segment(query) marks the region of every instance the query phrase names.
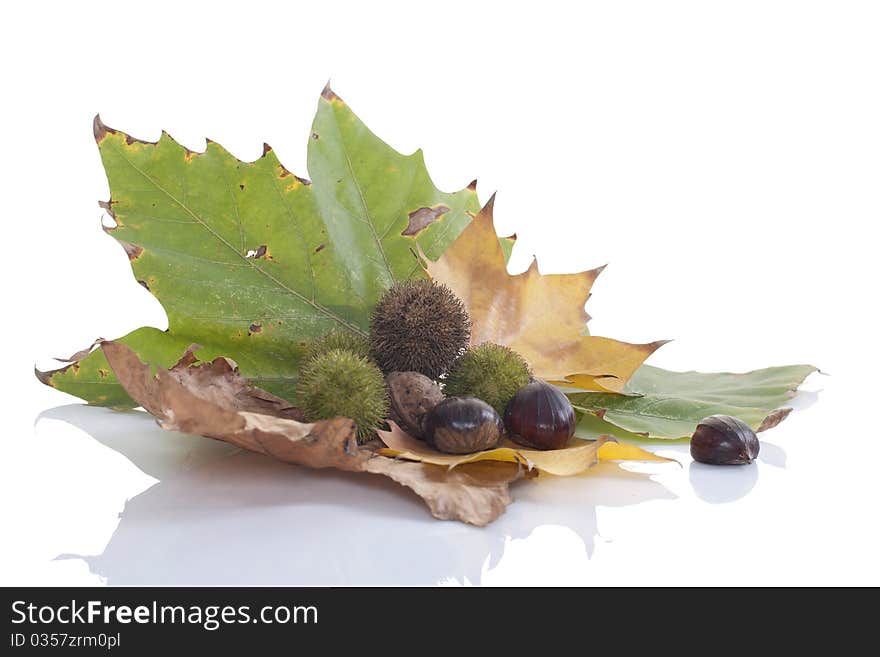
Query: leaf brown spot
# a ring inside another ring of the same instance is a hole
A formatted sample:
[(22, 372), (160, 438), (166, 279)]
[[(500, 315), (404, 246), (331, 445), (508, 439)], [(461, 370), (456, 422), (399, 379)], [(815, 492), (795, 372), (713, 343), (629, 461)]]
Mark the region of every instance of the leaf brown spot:
[(319, 139), (319, 134), (315, 132), (314, 131), (311, 135), (312, 139), (316, 139), (315, 140)]
[(254, 259), (260, 259), (265, 257), (268, 251), (267, 245), (260, 245), (257, 249), (254, 255)]
[(93, 132), (96, 142), (100, 142), (108, 134), (114, 134), (117, 132), (105, 125), (102, 121), (98, 113), (93, 120)]
[(467, 189), (471, 191), (475, 191), (477, 187), (477, 180), (475, 179), (467, 185)]
[(105, 369), (101, 368), (99, 368), (98, 373), (100, 377), (101, 378), (105, 378), (109, 375), (109, 371)]
[[(139, 139), (127, 134), (118, 131), (105, 125), (98, 114), (93, 120), (93, 134), (98, 144), (108, 135), (122, 134), (125, 138), (125, 143), (127, 146), (140, 145), (154, 145), (158, 143), (151, 141)], [(167, 133), (164, 130), (162, 135), (168, 137)]]
[(99, 207), (106, 211), (110, 217), (116, 220), (115, 212), (112, 207), (112, 205), (117, 202), (111, 199), (108, 201), (99, 201), (98, 203)]
[(141, 246), (127, 242), (122, 240), (118, 240), (122, 246), (130, 261), (134, 261), (138, 259), (142, 254), (144, 250)]
[(325, 86), (321, 93), (321, 97), (328, 101), (341, 100), (330, 87), (328, 82)]
[(258, 334), (262, 332), (262, 327), (260, 323), (254, 323), (250, 324), (249, 329), (248, 335)]
[(312, 185), (311, 180), (297, 176), (294, 177), (302, 184), (306, 186)]
[(97, 338), (92, 344), (87, 347), (76, 352), (69, 357), (63, 358), (55, 357), (54, 359), (61, 362), (66, 362), (70, 363), (80, 361), (91, 353), (95, 346), (99, 345), (104, 341), (103, 338)]
[(142, 280), (138, 280), (137, 282), (147, 290), (150, 291), (150, 289), (146, 281)]
[(404, 236), (415, 236), (450, 210), (446, 205), (440, 205), (435, 208), (426, 207), (422, 207), (408, 214), (409, 221), (408, 225), (401, 234)]
[(315, 253), (319, 253), (320, 252), (326, 248), (326, 246), (325, 244), (321, 244), (315, 249)]
[(63, 373), (67, 368), (67, 367), (52, 371), (42, 371), (34, 367), (34, 373), (36, 377), (39, 381), (45, 385), (52, 387), (56, 387), (55, 383), (52, 378), (54, 374), (59, 373)]
[(272, 147), (267, 143), (264, 142), (262, 155), (265, 156), (272, 151)]
[(239, 184), (239, 187), (241, 191), (244, 191), (245, 189), (245, 185), (243, 184)]
[(793, 409), (789, 407), (774, 410), (768, 415), (764, 419), (756, 431), (757, 432), (763, 432), (776, 426), (782, 422), (791, 413)]

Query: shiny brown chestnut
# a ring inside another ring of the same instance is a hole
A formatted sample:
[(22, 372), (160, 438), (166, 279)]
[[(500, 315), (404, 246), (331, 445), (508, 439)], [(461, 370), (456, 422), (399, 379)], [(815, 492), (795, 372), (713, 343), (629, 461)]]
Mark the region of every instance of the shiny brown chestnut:
[(691, 439), (690, 452), (694, 460), (703, 463), (717, 465), (734, 465), (751, 463), (758, 455), (760, 446), (757, 435), (747, 424), (736, 418), (724, 415), (712, 415), (700, 421)]
[(440, 402), (424, 415), (422, 423), (422, 431), (425, 442), (440, 451), (455, 454), (465, 454), (492, 448), (497, 445), (503, 430), (502, 420), (494, 408), (482, 400), (471, 397), (451, 397)]
[(529, 447), (542, 450), (557, 449), (564, 447), (575, 433), (576, 423), (574, 410), (568, 398), (555, 387), (540, 380), (536, 380), (521, 388), (514, 396), (508, 404), (505, 415), (505, 424), (510, 438), (516, 442)]

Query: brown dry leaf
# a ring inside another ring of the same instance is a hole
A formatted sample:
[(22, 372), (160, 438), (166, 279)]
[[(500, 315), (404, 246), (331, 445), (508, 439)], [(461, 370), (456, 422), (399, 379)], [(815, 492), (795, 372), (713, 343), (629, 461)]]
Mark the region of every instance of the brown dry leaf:
[(391, 430), (377, 432), (386, 446), (378, 453), (388, 456), (441, 466), (451, 469), (478, 462), (498, 462), (517, 463), (529, 469), (557, 476), (571, 476), (581, 474), (597, 463), (599, 459), (610, 460), (636, 460), (671, 461), (633, 445), (620, 444), (611, 436), (600, 436), (596, 441), (587, 441), (575, 438), (567, 447), (555, 450), (538, 450), (523, 448), (508, 440), (503, 441), (498, 448), (461, 455), (450, 455), (435, 450), (425, 443), (411, 436), (393, 422), (389, 422)]
[(410, 488), (425, 501), (435, 518), (450, 520), (460, 520), (478, 526), (484, 526), (498, 517), (512, 501), (508, 486), (510, 482), (520, 478), (529, 478), (530, 474), (517, 464), (490, 462), (473, 463), (451, 470), (434, 465), (397, 460), (378, 455), (364, 463), (364, 471), (384, 475), (402, 485)]
[(154, 416), (163, 428), (210, 437), (290, 463), (313, 467), (382, 474), (411, 489), (425, 501), (434, 516), (483, 526), (497, 518), (511, 501), (507, 484), (529, 474), (517, 463), (468, 464), (452, 471), (436, 465), (401, 461), (378, 454), (374, 447), (358, 445), (355, 438), (355, 424), (346, 417), (312, 423), (301, 422), (301, 414), (286, 401), (251, 385), (240, 375), (234, 362), (224, 357), (200, 364), (194, 355), (195, 345), (189, 348), (179, 362), (169, 370), (160, 369), (155, 373), (128, 347), (120, 343), (105, 342), (100, 346), (115, 374), (130, 396)]
[(437, 261), (424, 258), (427, 273), (435, 280), (449, 286), (466, 304), (472, 323), (471, 344), (493, 342), (506, 345), (518, 352), (529, 362), (536, 376), (547, 379), (562, 379), (577, 374), (579, 387), (592, 390), (620, 392), (629, 378), (648, 356), (666, 342), (662, 341), (645, 344), (630, 344), (607, 338), (582, 335), (585, 323), (589, 318), (584, 309), (591, 287), (601, 268), (574, 274), (540, 275), (536, 260), (524, 274), (508, 275), (504, 255), (493, 225), (493, 197)]

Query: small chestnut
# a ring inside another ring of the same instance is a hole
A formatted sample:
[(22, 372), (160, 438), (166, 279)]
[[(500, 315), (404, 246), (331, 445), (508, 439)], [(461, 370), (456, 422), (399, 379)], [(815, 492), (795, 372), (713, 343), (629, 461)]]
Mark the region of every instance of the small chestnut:
[(510, 438), (516, 442), (532, 448), (544, 450), (563, 448), (575, 433), (576, 423), (574, 410), (568, 398), (554, 386), (539, 380), (535, 380), (519, 390), (508, 404), (505, 415), (505, 424)]
[(502, 420), (494, 408), (482, 400), (471, 397), (460, 398), (452, 397), (439, 402), (425, 414), (422, 421), (422, 431), (425, 441), (439, 451), (455, 454), (465, 454), (492, 448), (497, 445), (503, 430)]
[(703, 463), (719, 465), (749, 464), (758, 456), (760, 445), (756, 434), (748, 425), (736, 418), (724, 415), (714, 415), (703, 419), (697, 426), (690, 443), (690, 453), (694, 460)]

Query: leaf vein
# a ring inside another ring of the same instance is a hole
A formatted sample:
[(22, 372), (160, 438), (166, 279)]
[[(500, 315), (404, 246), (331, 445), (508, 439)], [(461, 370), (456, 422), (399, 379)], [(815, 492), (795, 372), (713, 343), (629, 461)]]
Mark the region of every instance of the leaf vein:
[(390, 280), (394, 280), (393, 272), (382, 242), (378, 235), (377, 231), (369, 211), (363, 191), (357, 179), (344, 137), (339, 129), (338, 124), (334, 121), (340, 140), (341, 149), (353, 183), (364, 212), (364, 217), (360, 219), (369, 226), (372, 237), (382, 257), (384, 266), (389, 276)]
[(364, 335), (365, 333), (361, 328), (346, 321), (319, 304), (309, 299), (299, 292), (285, 284), (279, 279), (255, 264), (253, 260), (245, 258), (244, 254), (239, 253), (223, 236), (218, 233), (196, 213), (178, 199), (147, 173), (141, 169), (124, 154), (118, 147), (114, 147), (120, 157), (157, 189), (166, 195), (171, 200), (179, 205), (197, 222), (207, 230), (219, 241), (255, 270), (276, 283), (279, 287), (310, 305), (316, 310), (336, 322), (359, 334)]
[[(297, 239), (297, 243), (301, 245), (301, 250), (308, 267), (309, 277), (309, 282), (311, 293), (311, 299), (314, 303), (316, 299), (316, 288), (315, 275), (308, 247), (304, 239)], [(277, 179), (270, 170), (268, 174), (271, 178), (275, 189), (284, 205), (287, 214), (296, 232), (301, 233), (297, 224), (296, 218), (293, 213), (287, 198), (282, 192)]]

